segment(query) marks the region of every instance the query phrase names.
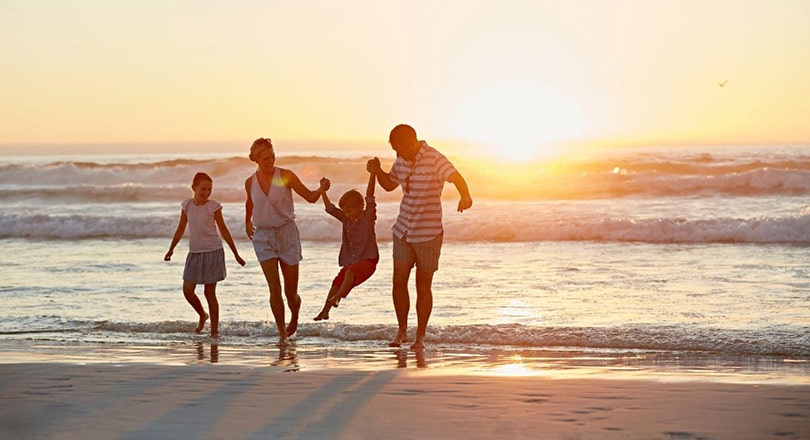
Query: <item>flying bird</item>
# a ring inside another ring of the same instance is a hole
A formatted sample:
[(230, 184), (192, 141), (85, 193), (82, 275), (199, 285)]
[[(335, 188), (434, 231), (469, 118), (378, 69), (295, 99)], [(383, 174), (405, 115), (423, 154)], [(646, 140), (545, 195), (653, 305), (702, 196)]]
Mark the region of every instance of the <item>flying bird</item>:
[(717, 83), (719, 87), (724, 87), (725, 85), (728, 81), (729, 80), (722, 80), (724, 81), (720, 82)]

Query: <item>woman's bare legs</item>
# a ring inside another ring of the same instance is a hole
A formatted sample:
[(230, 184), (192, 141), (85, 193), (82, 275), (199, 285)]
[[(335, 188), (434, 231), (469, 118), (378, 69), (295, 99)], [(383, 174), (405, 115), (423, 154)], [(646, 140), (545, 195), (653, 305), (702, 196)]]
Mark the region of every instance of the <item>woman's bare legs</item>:
[(284, 292), (287, 299), (288, 305), (291, 311), (291, 319), (285, 330), (287, 337), (292, 336), (297, 330), (299, 315), (301, 304), (301, 299), (297, 292), (299, 273), (299, 264), (290, 265), (278, 260), (284, 280)]
[(286, 345), (288, 336), (285, 326), (285, 308), (281, 292), (281, 283), (278, 269), (279, 259), (270, 259), (260, 262), (262, 269), (268, 285), (270, 296), (269, 300), (272, 313), (278, 329), (279, 335), (279, 345)]

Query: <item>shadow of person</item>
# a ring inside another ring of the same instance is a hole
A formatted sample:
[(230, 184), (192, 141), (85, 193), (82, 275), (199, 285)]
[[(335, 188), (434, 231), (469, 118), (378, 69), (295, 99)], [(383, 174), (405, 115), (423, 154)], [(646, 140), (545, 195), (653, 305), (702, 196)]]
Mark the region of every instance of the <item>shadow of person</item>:
[(197, 357), (198, 363), (204, 361), (205, 359), (205, 348), (203, 343), (198, 341), (195, 345), (195, 346), (197, 353)]
[(427, 368), (427, 365), (428, 366), (424, 348), (419, 348), (414, 351), (414, 352), (416, 360), (416, 367), (419, 368)]
[[(409, 350), (402, 348), (393, 350), (393, 354), (397, 362), (397, 368), (408, 368), (408, 360)], [(418, 368), (427, 368), (428, 364), (424, 348), (414, 349), (415, 365)]]
[(217, 343), (211, 343), (210, 348), (209, 355), (210, 356), (206, 357), (205, 342), (197, 342), (195, 345), (197, 356), (198, 363), (202, 363), (208, 359), (212, 363), (217, 363), (219, 360), (219, 351)]
[(218, 344), (212, 343), (210, 347), (210, 362), (213, 363), (217, 363), (219, 360), (219, 353)]
[(403, 349), (397, 349), (393, 351), (394, 357), (396, 358), (397, 362), (397, 368), (407, 368), (407, 354), (408, 354), (407, 350)]
[(270, 366), (286, 367), (284, 372), (298, 371), (300, 368), (298, 364), (298, 360), (296, 348), (294, 344), (289, 344), (279, 348), (278, 359), (271, 362)]

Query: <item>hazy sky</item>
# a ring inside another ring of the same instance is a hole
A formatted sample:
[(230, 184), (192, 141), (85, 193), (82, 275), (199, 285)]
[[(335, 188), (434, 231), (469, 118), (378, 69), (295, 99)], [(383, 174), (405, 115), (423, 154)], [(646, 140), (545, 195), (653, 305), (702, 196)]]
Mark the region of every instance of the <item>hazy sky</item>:
[(0, 0), (0, 143), (164, 142), (245, 140), (261, 136), (288, 139), (385, 139), (390, 128), (398, 122), (411, 122), (424, 137), (536, 146), (554, 142), (647, 143), (810, 143), (810, 0), (673, 0), (389, 1), (81, 1)]

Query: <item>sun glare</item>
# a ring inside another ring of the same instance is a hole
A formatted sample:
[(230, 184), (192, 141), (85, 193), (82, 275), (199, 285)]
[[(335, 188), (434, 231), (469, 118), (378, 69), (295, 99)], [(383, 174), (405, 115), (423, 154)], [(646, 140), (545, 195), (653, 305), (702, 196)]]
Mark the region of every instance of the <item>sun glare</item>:
[(531, 368), (523, 359), (520, 355), (515, 355), (507, 359), (505, 363), (500, 364), (489, 370), (489, 374), (500, 376), (515, 377), (536, 376), (542, 374), (540, 370)]
[(508, 161), (527, 161), (543, 159), (556, 154), (562, 142), (574, 140), (582, 131), (584, 122), (575, 100), (565, 96), (562, 92), (540, 82), (532, 80), (509, 80), (489, 84), (473, 91), (462, 100), (453, 125), (457, 137), (481, 144), (486, 151), (481, 152), (483, 156)]

